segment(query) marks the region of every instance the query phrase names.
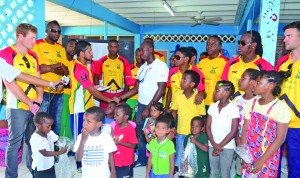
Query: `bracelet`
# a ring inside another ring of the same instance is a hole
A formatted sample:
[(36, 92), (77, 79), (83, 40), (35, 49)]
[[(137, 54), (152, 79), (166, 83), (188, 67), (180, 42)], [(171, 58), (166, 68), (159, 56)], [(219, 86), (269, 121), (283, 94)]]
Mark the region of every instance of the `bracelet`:
[(54, 88), (52, 87), (53, 83), (51, 80), (49, 83), (49, 88)]
[(35, 101), (32, 103), (35, 104), (39, 106), (40, 108), (41, 106), (41, 104)]

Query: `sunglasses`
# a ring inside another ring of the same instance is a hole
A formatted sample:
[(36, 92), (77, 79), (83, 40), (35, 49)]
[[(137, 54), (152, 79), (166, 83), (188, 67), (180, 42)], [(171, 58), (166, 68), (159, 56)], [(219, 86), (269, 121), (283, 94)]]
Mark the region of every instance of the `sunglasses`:
[(27, 68), (30, 68), (30, 64), (28, 59), (24, 56), (23, 58), (22, 58), (25, 63)]
[(250, 45), (251, 43), (246, 44), (245, 41), (238, 41), (238, 45), (247, 46), (245, 45)]
[(174, 59), (179, 60), (182, 58), (183, 58), (185, 57), (181, 57), (178, 55), (174, 55)]
[(61, 30), (51, 29), (50, 28), (50, 32), (55, 33), (61, 34)]

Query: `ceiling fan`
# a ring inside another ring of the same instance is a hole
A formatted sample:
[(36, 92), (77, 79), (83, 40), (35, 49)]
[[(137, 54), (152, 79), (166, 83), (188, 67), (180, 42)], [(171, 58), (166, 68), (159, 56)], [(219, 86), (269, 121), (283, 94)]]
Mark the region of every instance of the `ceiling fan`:
[(214, 25), (216, 26), (221, 24), (215, 21), (221, 21), (222, 19), (221, 17), (207, 18), (204, 16), (202, 16), (203, 11), (198, 13), (200, 14), (198, 15), (190, 18), (196, 22), (191, 26), (194, 27), (198, 25), (206, 24), (209, 25)]

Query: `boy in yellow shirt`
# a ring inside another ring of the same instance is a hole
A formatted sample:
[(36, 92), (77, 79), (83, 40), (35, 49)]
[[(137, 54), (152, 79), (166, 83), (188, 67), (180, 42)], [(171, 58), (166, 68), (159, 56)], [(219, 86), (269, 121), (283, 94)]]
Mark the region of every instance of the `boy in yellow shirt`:
[(184, 150), (184, 140), (186, 135), (190, 134), (190, 124), (193, 117), (201, 115), (206, 115), (205, 106), (203, 101), (200, 105), (196, 105), (194, 102), (195, 97), (197, 93), (193, 91), (198, 85), (200, 81), (200, 77), (198, 73), (194, 71), (190, 70), (186, 70), (183, 75), (180, 84), (180, 86), (183, 91), (184, 92), (177, 92), (174, 96), (173, 103), (171, 109), (173, 117), (178, 119), (177, 122), (177, 130), (176, 143), (175, 166), (179, 167), (180, 161), (180, 157)]

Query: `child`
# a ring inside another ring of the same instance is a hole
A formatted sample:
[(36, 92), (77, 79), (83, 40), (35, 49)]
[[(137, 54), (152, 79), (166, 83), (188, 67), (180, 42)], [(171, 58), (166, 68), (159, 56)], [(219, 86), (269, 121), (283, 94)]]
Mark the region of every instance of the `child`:
[(101, 132), (104, 133), (104, 132), (108, 134), (111, 134), (112, 131), (111, 126), (110, 124), (115, 120), (114, 117), (115, 107), (116, 109), (117, 103), (114, 101), (110, 101), (112, 102), (109, 102), (107, 107), (105, 111), (105, 116), (103, 125), (101, 127)]
[(51, 130), (54, 120), (52, 116), (47, 113), (43, 112), (40, 112), (35, 115), (34, 122), (36, 127), (36, 131), (32, 134), (30, 141), (30, 143), (32, 151), (32, 169), (34, 173), (34, 177), (37, 178), (55, 178), (54, 160), (54, 156), (63, 154), (67, 151), (67, 147), (63, 147), (60, 151), (54, 151), (54, 142), (56, 142), (57, 141), (59, 137)]
[(239, 111), (237, 107), (230, 102), (230, 98), (234, 93), (234, 88), (233, 84), (229, 81), (217, 81), (213, 95), (213, 100), (217, 103), (211, 104), (208, 110), (208, 114), (206, 123), (206, 127), (207, 135), (209, 139), (209, 149), (210, 171), (210, 177), (217, 178), (221, 172), (221, 178), (230, 178), (230, 172), (231, 164), (233, 160), (234, 150), (236, 146), (234, 139), (237, 133), (238, 127)]
[(150, 115), (151, 117), (146, 118), (144, 124), (143, 129), (146, 141), (149, 143), (151, 140), (151, 138), (155, 137), (154, 129), (155, 127), (155, 120), (162, 114), (164, 109), (162, 103), (156, 102), (157, 103), (152, 103), (150, 107)]
[(190, 134), (185, 137), (184, 144), (184, 148), (185, 146), (186, 148), (189, 138), (191, 143), (195, 144), (197, 153), (198, 173), (194, 176), (197, 178), (209, 178), (210, 174), (209, 164), (208, 147), (208, 139), (207, 135), (203, 132), (204, 130), (205, 121), (204, 118), (197, 116), (192, 119), (191, 124), (191, 134)]
[[(241, 143), (241, 139), (242, 129), (244, 121), (244, 113), (246, 105), (252, 101), (255, 95), (254, 95), (253, 91), (256, 84), (256, 80), (259, 74), (259, 71), (255, 69), (250, 68), (245, 70), (238, 82), (239, 90), (246, 92), (242, 95), (237, 96), (233, 101), (234, 105), (238, 107), (239, 111), (239, 115), (238, 134), (237, 134), (235, 139), (236, 143), (236, 145), (240, 145)], [(231, 173), (231, 177), (236, 175), (241, 175), (241, 160), (239, 156), (237, 156), (237, 158), (233, 161)]]
[(117, 178), (129, 177), (133, 177), (133, 173), (134, 153), (134, 149), (136, 145), (138, 142), (135, 129), (128, 121), (129, 118), (130, 120), (132, 110), (128, 104), (123, 103), (118, 105), (117, 106), (115, 110), (115, 116), (116, 124), (113, 130), (113, 137), (114, 141), (117, 146), (117, 150), (114, 154), (115, 166)]
[(291, 114), (289, 111), (288, 106), (277, 98), (276, 98), (281, 92), (281, 85), (283, 81), (283, 77), (278, 73), (274, 71), (261, 71), (257, 81), (257, 84), (254, 90), (254, 94), (259, 95), (261, 98), (255, 97), (252, 103), (247, 105), (245, 111), (245, 119), (242, 132), (242, 144), (246, 143), (247, 146), (252, 156), (253, 160), (253, 164), (246, 164), (242, 166), (243, 172), (243, 177), (247, 177), (250, 173), (254, 174), (258, 177), (278, 177), (278, 168), (280, 160), (280, 146), (283, 144), (287, 134), (288, 124), (291, 118)]
[(164, 114), (160, 116), (156, 120), (155, 124), (155, 128), (156, 138), (152, 139), (149, 144), (148, 148), (150, 152), (150, 157), (149, 155), (148, 162), (146, 172), (146, 178), (171, 178), (173, 177), (174, 167), (174, 155), (175, 151), (173, 142), (167, 138), (167, 134), (170, 132), (170, 128), (171, 122), (173, 118), (170, 114)]
[(190, 134), (190, 123), (193, 117), (201, 115), (206, 115), (205, 107), (203, 101), (201, 104), (197, 105), (193, 102), (197, 94), (194, 90), (198, 85), (200, 81), (200, 77), (198, 73), (192, 70), (186, 70), (183, 75), (180, 84), (180, 86), (183, 91), (184, 92), (179, 92), (175, 93), (173, 100), (172, 99), (173, 103), (171, 108), (173, 117), (176, 118), (178, 114), (177, 127), (176, 145), (175, 166), (179, 167), (180, 163), (180, 159), (184, 150), (184, 148), (183, 143), (186, 135)]
[(103, 178), (116, 177), (115, 167), (114, 163), (113, 152), (117, 149), (115, 144), (111, 136), (105, 133), (101, 133), (100, 128), (101, 127), (105, 117), (104, 112), (101, 108), (95, 106), (86, 110), (84, 117), (83, 127), (82, 132), (78, 137), (76, 142), (74, 146), (74, 152), (76, 152), (76, 161), (82, 161), (82, 178)]

